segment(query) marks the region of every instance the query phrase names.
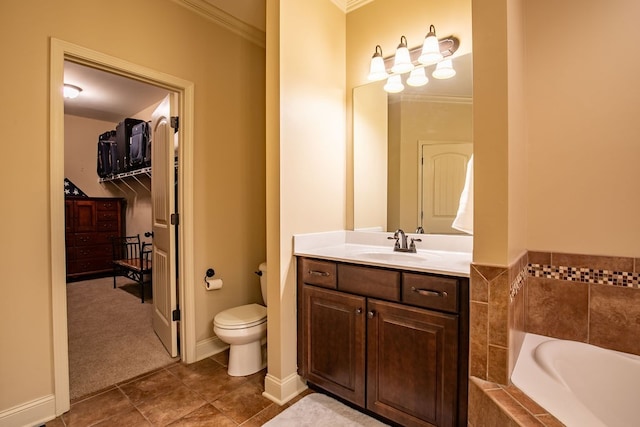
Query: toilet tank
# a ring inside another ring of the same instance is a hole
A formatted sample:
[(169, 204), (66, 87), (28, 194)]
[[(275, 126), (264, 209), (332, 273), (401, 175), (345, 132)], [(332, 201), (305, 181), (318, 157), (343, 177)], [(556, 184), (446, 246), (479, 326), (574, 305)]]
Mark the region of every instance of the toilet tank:
[(265, 305), (266, 307), (267, 303), (267, 269), (266, 262), (264, 262), (259, 265), (260, 277), (260, 279), (262, 298)]

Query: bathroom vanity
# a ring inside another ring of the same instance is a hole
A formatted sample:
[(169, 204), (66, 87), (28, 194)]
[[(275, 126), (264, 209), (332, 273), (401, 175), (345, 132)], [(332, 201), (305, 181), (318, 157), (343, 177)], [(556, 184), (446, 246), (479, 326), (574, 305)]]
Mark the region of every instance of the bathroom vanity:
[[(328, 392), (364, 410), (404, 426), (467, 426), (469, 304), (468, 262), (466, 272), (454, 268), (451, 274), (429, 271), (428, 254), (395, 254), (391, 247), (372, 247), (345, 244), (318, 250), (297, 250), (298, 340), (298, 359), (299, 373), (311, 385)], [(445, 253), (434, 253), (433, 257), (446, 257)]]

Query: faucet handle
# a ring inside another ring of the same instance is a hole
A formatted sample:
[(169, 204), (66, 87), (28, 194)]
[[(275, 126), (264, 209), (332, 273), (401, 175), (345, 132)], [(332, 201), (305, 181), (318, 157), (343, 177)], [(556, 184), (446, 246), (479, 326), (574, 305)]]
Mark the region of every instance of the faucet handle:
[(394, 249), (399, 248), (400, 246), (399, 237), (397, 232), (392, 236), (388, 236), (387, 239), (390, 240), (395, 240)]
[(415, 242), (420, 242), (423, 240), (419, 238), (411, 238), (411, 241), (409, 249), (412, 252), (416, 252), (416, 247)]

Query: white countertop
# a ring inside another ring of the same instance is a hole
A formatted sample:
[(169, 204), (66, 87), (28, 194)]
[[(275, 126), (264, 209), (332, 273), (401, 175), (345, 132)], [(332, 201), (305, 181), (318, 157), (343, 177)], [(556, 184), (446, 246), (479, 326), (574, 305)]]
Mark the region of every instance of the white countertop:
[(420, 238), (423, 242), (416, 242), (417, 253), (394, 252), (393, 247), (394, 241), (386, 239), (394, 233), (378, 232), (345, 231), (294, 235), (294, 255), (302, 256), (367, 265), (394, 268), (412, 271), (425, 272), (462, 277), (469, 277), (472, 257), (472, 236), (450, 235), (409, 234), (408, 241), (411, 237)]

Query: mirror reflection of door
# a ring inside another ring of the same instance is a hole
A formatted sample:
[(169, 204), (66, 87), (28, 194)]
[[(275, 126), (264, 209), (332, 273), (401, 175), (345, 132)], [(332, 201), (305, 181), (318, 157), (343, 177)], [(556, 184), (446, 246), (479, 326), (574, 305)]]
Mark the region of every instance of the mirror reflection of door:
[(420, 199), (418, 217), (426, 233), (452, 234), (461, 232), (452, 228), (451, 225), (455, 218), (458, 210), (460, 195), (464, 187), (467, 165), (473, 151), (473, 144), (469, 142), (457, 142), (419, 141), (420, 160)]

